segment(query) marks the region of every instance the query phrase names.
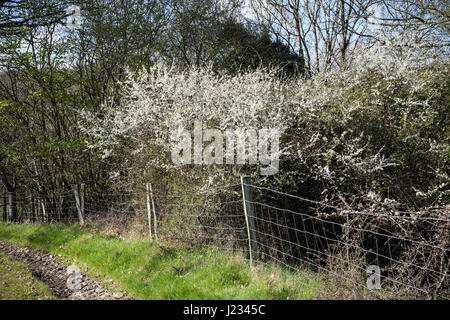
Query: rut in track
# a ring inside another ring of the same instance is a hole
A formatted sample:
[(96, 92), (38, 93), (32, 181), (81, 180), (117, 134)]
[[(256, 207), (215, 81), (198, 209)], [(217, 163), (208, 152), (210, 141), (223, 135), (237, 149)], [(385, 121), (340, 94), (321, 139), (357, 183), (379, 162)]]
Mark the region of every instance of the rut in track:
[(67, 271), (68, 266), (58, 260), (50, 254), (43, 253), (29, 248), (17, 247), (9, 244), (0, 240), (0, 250), (12, 258), (26, 264), (34, 276), (41, 281), (49, 286), (49, 287), (59, 299), (80, 300), (108, 300), (123, 296), (118, 292), (113, 295), (96, 281), (90, 278), (87, 274), (81, 273), (81, 287), (78, 291), (69, 289), (67, 282), (69, 275)]

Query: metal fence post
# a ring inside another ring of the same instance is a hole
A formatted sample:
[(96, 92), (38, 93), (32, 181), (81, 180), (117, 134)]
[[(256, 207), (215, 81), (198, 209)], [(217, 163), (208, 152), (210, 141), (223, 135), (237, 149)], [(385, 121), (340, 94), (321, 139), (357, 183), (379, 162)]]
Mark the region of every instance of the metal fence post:
[(256, 256), (257, 251), (256, 232), (254, 217), (253, 212), (253, 207), (251, 194), (251, 190), (252, 180), (247, 177), (241, 176), (241, 181), (243, 200), (243, 204), (247, 230), (249, 244), (250, 262), (252, 265), (253, 261), (253, 257)]
[(147, 214), (148, 222), (149, 236), (151, 239), (152, 235), (151, 220), (151, 213), (150, 196), (150, 190), (149, 183), (146, 183), (146, 198)]
[(80, 201), (79, 192), (79, 188), (78, 184), (77, 184), (73, 186), (73, 189), (75, 198), (75, 202), (79, 220), (80, 225), (83, 225), (84, 223), (84, 219), (82, 213)]

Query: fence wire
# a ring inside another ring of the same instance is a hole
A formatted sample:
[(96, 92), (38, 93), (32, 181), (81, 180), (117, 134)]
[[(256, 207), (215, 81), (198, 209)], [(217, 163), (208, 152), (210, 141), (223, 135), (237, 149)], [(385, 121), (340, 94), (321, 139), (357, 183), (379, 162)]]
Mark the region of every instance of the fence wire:
[[(155, 210), (150, 206), (152, 212), (148, 212), (146, 191), (127, 193), (113, 193), (89, 192), (84, 195), (83, 210), (86, 219), (103, 226), (115, 225), (125, 229), (130, 228), (131, 217), (138, 220), (143, 232), (149, 231), (160, 240), (178, 243), (186, 247), (209, 246), (225, 250), (240, 251), (263, 263), (275, 262), (296, 271), (312, 270), (329, 276), (351, 285), (354, 290), (367, 292), (367, 266), (377, 266), (380, 270), (381, 290), (370, 291), (375, 297), (383, 297), (387, 292), (413, 298), (450, 299), (449, 284), (450, 219), (447, 212), (368, 212), (345, 209), (279, 191), (263, 186), (243, 183), (217, 186), (204, 190), (180, 193), (157, 193), (151, 195)], [(32, 222), (51, 223), (55, 222), (74, 223), (78, 221), (77, 211), (73, 192), (49, 195), (41, 195), (16, 199), (17, 221), (22, 222)], [(242, 187), (251, 188), (252, 197), (243, 199)], [(0, 204), (0, 213), (8, 211), (7, 204)], [(251, 208), (246, 217), (244, 208), (245, 204)], [(147, 217), (151, 219), (147, 230)], [(253, 222), (248, 225), (246, 218)]]
[[(446, 218), (425, 216), (426, 215), (405, 216), (400, 212), (389, 214), (345, 210), (319, 202), (284, 193), (265, 187), (253, 186), (253, 201), (245, 200), (253, 206), (252, 217), (255, 222), (254, 231), (259, 254), (265, 258), (280, 261), (290, 265), (308, 265), (314, 269), (321, 270), (335, 275), (346, 280), (366, 278), (365, 274), (368, 266), (378, 266), (381, 272), (380, 277), (384, 288), (389, 288), (393, 294), (402, 292), (409, 297), (435, 298), (450, 299), (448, 273), (450, 265), (449, 254), (450, 220)], [(366, 287), (365, 281), (353, 281), (360, 287)]]

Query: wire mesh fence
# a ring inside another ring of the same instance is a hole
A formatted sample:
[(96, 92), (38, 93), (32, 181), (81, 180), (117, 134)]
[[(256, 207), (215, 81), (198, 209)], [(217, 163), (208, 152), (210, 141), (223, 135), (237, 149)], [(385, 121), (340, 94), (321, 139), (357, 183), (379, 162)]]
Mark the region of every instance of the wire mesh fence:
[(342, 209), (263, 187), (254, 186), (254, 199), (251, 203), (253, 207), (253, 214), (258, 252), (263, 257), (281, 262), (288, 265), (308, 265), (314, 269), (324, 271), (364, 289), (367, 288), (367, 282), (361, 279), (371, 265), (379, 268), (382, 287), (389, 288), (392, 293), (402, 292), (409, 297), (438, 298), (449, 299), (449, 253), (450, 219), (433, 216), (432, 212), (419, 216), (404, 216), (399, 211), (386, 214), (354, 211)]
[[(140, 218), (142, 229), (158, 240), (177, 243), (186, 247), (211, 246), (224, 250), (243, 251), (251, 260), (264, 263), (276, 262), (296, 271), (308, 269), (333, 278), (354, 290), (378, 297), (401, 295), (410, 298), (450, 299), (449, 282), (450, 220), (448, 211), (405, 212), (394, 210), (365, 212), (341, 208), (275, 190), (262, 185), (254, 184), (248, 179), (239, 183), (183, 193), (165, 193), (148, 194), (148, 190), (126, 193), (112, 193), (90, 192), (82, 195), (81, 207), (77, 210), (74, 192), (16, 199), (18, 222), (78, 222), (79, 210), (89, 220), (101, 225), (116, 224), (126, 228), (131, 216)], [(378, 276), (381, 289), (368, 290), (369, 280), (375, 284)]]
[(37, 195), (22, 197), (13, 196), (13, 201), (10, 200), (10, 195), (4, 197), (4, 201), (0, 204), (0, 212), (1, 220), (21, 223), (25, 222), (48, 223), (62, 222), (69, 223), (75, 223), (79, 221), (76, 212), (75, 199), (72, 192), (61, 192), (63, 193), (53, 194)]

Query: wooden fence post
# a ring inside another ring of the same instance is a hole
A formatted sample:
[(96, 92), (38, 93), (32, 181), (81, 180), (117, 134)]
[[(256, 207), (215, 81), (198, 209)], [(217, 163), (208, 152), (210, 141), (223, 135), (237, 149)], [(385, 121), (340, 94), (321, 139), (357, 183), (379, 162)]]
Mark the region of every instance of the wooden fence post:
[(3, 207), (2, 205), (3, 211), (3, 221), (6, 222), (7, 222), (7, 198), (5, 194), (3, 197)]
[(81, 184), (80, 188), (80, 197), (81, 207), (81, 211), (82, 217), (85, 217), (85, 185), (83, 184)]
[(35, 223), (35, 200), (33, 195), (31, 193), (31, 214), (30, 218), (31, 222)]
[(48, 218), (46, 213), (45, 204), (45, 200), (43, 197), (40, 201), (42, 210), (42, 222), (48, 222)]
[(256, 230), (253, 212), (253, 207), (251, 194), (251, 190), (252, 180), (247, 177), (241, 176), (241, 181), (243, 200), (243, 204), (247, 230), (249, 246), (250, 260), (250, 264), (254, 263), (253, 262), (253, 256), (257, 256), (256, 255), (258, 248), (256, 240)]
[(37, 207), (37, 221), (42, 222), (43, 222), (42, 216), (41, 213), (41, 203), (39, 198), (36, 199)]
[(157, 233), (157, 228), (156, 211), (153, 197), (152, 186), (153, 185), (149, 184), (150, 190), (150, 195), (152, 207), (153, 215), (154, 222), (153, 223), (155, 239), (158, 240)]
[[(65, 220), (64, 213), (64, 208), (63, 210), (64, 204), (64, 200), (63, 195), (60, 195), (59, 198), (57, 208), (58, 213), (58, 217), (59, 221), (63, 221), (64, 218)], [(55, 198), (55, 202), (56, 204), (56, 200)]]
[(9, 221), (12, 222), (17, 222), (17, 208), (16, 195), (15, 191), (11, 192), (8, 192), (8, 201), (9, 217)]
[(84, 225), (84, 219), (82, 214), (80, 201), (79, 192), (79, 187), (77, 184), (73, 186), (73, 188), (75, 199), (76, 208), (78, 213), (79, 221), (80, 225)]
[(147, 214), (148, 222), (149, 236), (151, 239), (152, 235), (151, 220), (151, 213), (150, 196), (150, 190), (149, 183), (146, 183), (146, 198)]

